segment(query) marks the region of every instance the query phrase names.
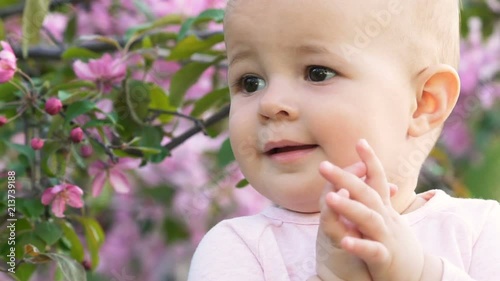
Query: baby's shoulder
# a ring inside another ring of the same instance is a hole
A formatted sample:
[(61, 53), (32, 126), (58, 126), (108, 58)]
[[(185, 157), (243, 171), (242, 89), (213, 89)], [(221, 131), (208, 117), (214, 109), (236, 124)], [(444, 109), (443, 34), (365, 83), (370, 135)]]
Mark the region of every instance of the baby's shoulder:
[(430, 212), (432, 212), (434, 216), (439, 216), (458, 219), (471, 226), (478, 227), (493, 220), (500, 221), (500, 206), (499, 201), (475, 198), (458, 198), (449, 196), (442, 191), (429, 201)]
[(257, 241), (273, 222), (268, 218), (259, 213), (255, 215), (238, 217), (223, 220), (214, 226), (208, 231), (203, 239), (203, 242), (211, 243), (215, 242), (226, 243), (230, 241), (243, 243), (249, 246), (254, 243), (251, 241)]

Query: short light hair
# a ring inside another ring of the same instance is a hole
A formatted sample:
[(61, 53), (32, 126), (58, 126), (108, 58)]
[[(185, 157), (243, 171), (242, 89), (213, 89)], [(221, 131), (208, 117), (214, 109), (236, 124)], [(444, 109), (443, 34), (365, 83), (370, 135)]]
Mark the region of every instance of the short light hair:
[(401, 29), (397, 33), (402, 44), (401, 49), (405, 52), (410, 64), (416, 67), (440, 63), (446, 64), (458, 69), (460, 58), (460, 9), (461, 5), (459, 0), (411, 0), (407, 2), (408, 11), (404, 11), (400, 20), (402, 24), (398, 24), (395, 28)]
[[(461, 4), (460, 0), (401, 0), (400, 4), (403, 5), (403, 11), (400, 15), (399, 19), (391, 24), (392, 33), (386, 33), (388, 36), (397, 36), (397, 50), (413, 71), (431, 64), (444, 63), (458, 69), (460, 57), (460, 10)], [(227, 15), (240, 0), (227, 0), (226, 13)], [(313, 4), (315, 0), (310, 2)]]

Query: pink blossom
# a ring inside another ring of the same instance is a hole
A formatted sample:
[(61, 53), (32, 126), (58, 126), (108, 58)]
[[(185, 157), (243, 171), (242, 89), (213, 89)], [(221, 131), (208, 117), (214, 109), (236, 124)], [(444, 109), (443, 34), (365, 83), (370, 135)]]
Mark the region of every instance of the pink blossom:
[(44, 144), (44, 140), (43, 140), (39, 138), (33, 138), (31, 141), (31, 145), (32, 149), (37, 150), (39, 150), (43, 148)]
[(75, 143), (80, 143), (83, 139), (83, 130), (79, 127), (75, 127), (77, 128), (72, 129), (70, 133), (70, 139)]
[(128, 178), (123, 171), (133, 169), (138, 167), (141, 161), (140, 159), (126, 158), (120, 158), (118, 163), (114, 164), (112, 161), (104, 162), (99, 160), (90, 165), (89, 172), (90, 176), (94, 177), (92, 184), (92, 196), (97, 197), (101, 192), (107, 179), (109, 179), (111, 185), (117, 193), (128, 193), (130, 190), (130, 184)]
[(55, 187), (48, 188), (43, 192), (41, 202), (42, 200), (42, 204), (47, 205), (52, 204), (52, 211), (56, 217), (64, 218), (64, 212), (67, 204), (75, 208), (82, 208), (84, 204), (82, 198), (83, 192), (78, 186), (70, 184), (64, 183), (64, 184), (53, 186)]
[(111, 1), (92, 1), (91, 4), (90, 11), (85, 8), (79, 8), (77, 11), (78, 16), (77, 19), (78, 33), (81, 35), (98, 34), (107, 35), (113, 33), (113, 29), (112, 16), (109, 12), (111, 5)]
[(462, 121), (454, 123), (449, 123), (444, 127), (442, 136), (442, 140), (448, 150), (453, 156), (458, 157), (462, 156), (466, 154), (470, 148), (472, 144), (472, 136), (470, 131), (466, 124)]
[(0, 116), (0, 127), (6, 124), (8, 120), (5, 116), (1, 115)]
[(84, 158), (89, 158), (93, 153), (93, 149), (91, 145), (90, 144), (88, 145), (83, 145), (80, 149), (80, 155)]
[(51, 34), (56, 40), (61, 41), (68, 22), (68, 18), (66, 15), (59, 13), (49, 13), (45, 18), (43, 23), (43, 27), (51, 33)]
[(57, 98), (53, 97), (52, 97), (48, 99), (45, 105), (45, 110), (48, 114), (53, 115), (54, 115), (58, 114), (61, 110), (63, 106), (62, 102)]
[(17, 69), (16, 58), (12, 48), (11, 48), (10, 44), (4, 41), (0, 41), (0, 45), (4, 48), (0, 51), (0, 83), (4, 83), (12, 79)]
[(73, 63), (73, 69), (76, 75), (79, 79), (93, 81), (106, 93), (111, 91), (113, 85), (119, 83), (126, 78), (126, 65), (122, 59), (113, 59), (110, 54), (106, 53), (100, 59), (92, 59), (87, 63), (78, 60)]

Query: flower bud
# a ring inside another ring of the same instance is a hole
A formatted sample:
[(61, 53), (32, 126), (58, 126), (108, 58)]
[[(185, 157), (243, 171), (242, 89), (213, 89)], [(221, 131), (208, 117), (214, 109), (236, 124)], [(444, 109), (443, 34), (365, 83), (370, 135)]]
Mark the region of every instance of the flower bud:
[(92, 155), (93, 151), (93, 149), (91, 145), (83, 145), (80, 149), (80, 153), (83, 158), (88, 158)]
[(79, 127), (75, 127), (77, 128), (72, 129), (70, 133), (70, 137), (73, 142), (76, 143), (80, 143), (83, 139), (83, 130)]
[(31, 141), (31, 147), (35, 150), (39, 150), (43, 148), (44, 144), (44, 140), (43, 140), (39, 138), (33, 138)]
[(53, 97), (48, 99), (45, 105), (45, 110), (48, 114), (52, 115), (56, 115), (57, 114), (61, 111), (62, 107), (63, 106), (61, 101), (57, 98)]
[(14, 52), (9, 43), (8, 43), (4, 41), (0, 41), (0, 47), (1, 45), (0, 54), (0, 84), (3, 83), (7, 82), (12, 79), (15, 73), (17, 68), (16, 59)]
[(0, 116), (0, 127), (6, 124), (8, 120), (5, 116), (1, 115)]

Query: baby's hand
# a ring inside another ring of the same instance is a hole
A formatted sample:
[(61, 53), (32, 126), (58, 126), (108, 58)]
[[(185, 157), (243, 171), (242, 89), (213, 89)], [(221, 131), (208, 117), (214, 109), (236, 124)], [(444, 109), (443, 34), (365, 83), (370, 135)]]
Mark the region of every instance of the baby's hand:
[(352, 222), (359, 233), (355, 235), (348, 233), (342, 237), (335, 237), (335, 239), (340, 238), (340, 247), (347, 252), (359, 258), (365, 262), (373, 281), (418, 281), (423, 273), (424, 263), (424, 255), (422, 247), (406, 221), (392, 208), (390, 200), (390, 192), (387, 186), (387, 180), (381, 163), (367, 142), (362, 139), (356, 147), (358, 154), (366, 166), (366, 176), (365, 180), (328, 162), (323, 162), (320, 167), (320, 173), (332, 183), (336, 190), (347, 189), (350, 199), (335, 192), (331, 192), (326, 195), (326, 201), (329, 208), (339, 216), (345, 217), (348, 221)]
[[(348, 280), (346, 281), (355, 280), (360, 281), (371, 280), (368, 270), (364, 262), (359, 258), (351, 254), (340, 248), (340, 243), (343, 238), (348, 236), (361, 238), (361, 234), (351, 222), (336, 213), (330, 208), (325, 200), (328, 193), (332, 192), (336, 192), (340, 197), (349, 198), (349, 193), (345, 188), (337, 191), (333, 191), (333, 187), (330, 183), (325, 186), (325, 191), (320, 201), (321, 211), (320, 223), (318, 233), (316, 247), (316, 264), (318, 277), (325, 281)], [(348, 172), (360, 177), (364, 176), (366, 172), (366, 168), (364, 164), (360, 162), (344, 169)]]

